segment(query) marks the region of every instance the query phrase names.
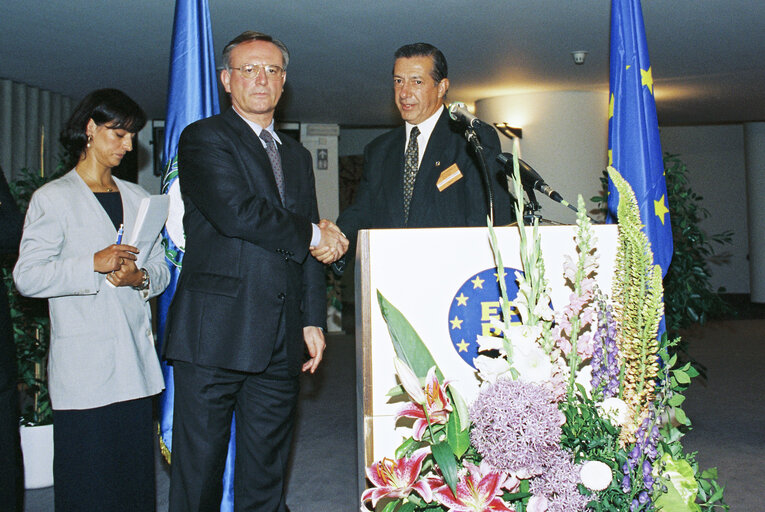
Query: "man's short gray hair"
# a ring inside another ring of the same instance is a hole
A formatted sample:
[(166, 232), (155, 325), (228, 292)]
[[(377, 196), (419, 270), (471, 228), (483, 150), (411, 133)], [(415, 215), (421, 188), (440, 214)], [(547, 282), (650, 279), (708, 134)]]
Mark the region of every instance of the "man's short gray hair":
[(288, 65), (290, 56), (289, 51), (284, 43), (267, 34), (255, 31), (245, 31), (229, 42), (224, 48), (222, 56), (223, 60), (223, 66), (226, 70), (230, 70), (230, 55), (234, 48), (240, 44), (251, 41), (265, 41), (270, 42), (277, 46), (281, 52), (283, 60), (282, 67), (286, 70)]

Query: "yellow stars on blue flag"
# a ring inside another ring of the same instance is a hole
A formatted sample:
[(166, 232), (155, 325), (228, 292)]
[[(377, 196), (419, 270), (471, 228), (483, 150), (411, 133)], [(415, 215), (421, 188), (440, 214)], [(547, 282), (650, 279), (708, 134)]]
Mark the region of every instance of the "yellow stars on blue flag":
[[(654, 82), (646, 41), (640, 0), (611, 0), (611, 39), (610, 90), (608, 111), (609, 121), (608, 159), (610, 165), (619, 171), (634, 191), (645, 233), (651, 244), (654, 256), (654, 263), (660, 265), (664, 275), (672, 259), (671, 213), (668, 208), (668, 200), (654, 94)], [(609, 182), (608, 222), (616, 222), (616, 212), (619, 196), (613, 184)]]
[(473, 288), (476, 289), (482, 289), (483, 287), (484, 280), (479, 277), (481, 276), (476, 276), (475, 279), (471, 280), (471, 283), (473, 283)]
[(466, 296), (465, 297), (464, 293), (460, 293), (460, 295), (454, 298), (456, 299), (458, 307), (459, 306), (467, 306), (467, 300), (470, 298)]
[(463, 320), (458, 317), (455, 315), (454, 319), (450, 320), (451, 325), (451, 329), (461, 329), (463, 321)]
[(666, 206), (665, 201), (665, 197), (663, 194), (658, 201), (654, 200), (654, 206), (655, 214), (661, 221), (662, 225), (666, 224), (665, 223), (665, 216), (668, 212), (669, 214), (669, 210)]
[(470, 347), (470, 343), (466, 342), (463, 338), (461, 341), (455, 345), (458, 347), (458, 352), (467, 352), (469, 347)]
[(651, 67), (646, 70), (640, 69), (641, 79), (641, 85), (647, 86), (652, 96), (653, 94), (653, 81)]

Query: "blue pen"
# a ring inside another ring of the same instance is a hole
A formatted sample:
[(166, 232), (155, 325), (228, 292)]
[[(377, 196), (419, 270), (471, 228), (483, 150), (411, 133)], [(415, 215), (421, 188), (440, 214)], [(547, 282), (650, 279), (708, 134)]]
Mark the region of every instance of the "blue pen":
[(123, 236), (124, 230), (124, 225), (122, 224), (121, 223), (118, 231), (116, 244), (118, 245), (121, 244)]

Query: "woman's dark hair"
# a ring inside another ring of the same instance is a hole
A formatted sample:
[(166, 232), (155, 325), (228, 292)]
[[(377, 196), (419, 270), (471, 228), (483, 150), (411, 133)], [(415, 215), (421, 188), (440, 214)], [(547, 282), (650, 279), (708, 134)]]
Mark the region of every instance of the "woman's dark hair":
[(98, 126), (105, 125), (111, 129), (122, 129), (132, 133), (136, 133), (141, 130), (146, 123), (146, 115), (139, 105), (124, 93), (116, 89), (99, 89), (90, 93), (77, 105), (61, 133), (60, 141), (66, 153), (64, 157), (67, 170), (73, 168), (79, 161), (81, 156), (86, 149), (87, 141), (86, 127), (91, 118)]

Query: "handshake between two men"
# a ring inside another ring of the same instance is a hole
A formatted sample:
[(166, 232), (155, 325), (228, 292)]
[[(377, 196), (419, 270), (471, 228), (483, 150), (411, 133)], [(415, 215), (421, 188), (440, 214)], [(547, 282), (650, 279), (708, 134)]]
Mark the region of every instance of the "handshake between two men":
[(318, 225), (321, 232), (321, 238), (318, 245), (310, 247), (311, 255), (324, 264), (330, 264), (341, 258), (347, 251), (349, 247), (349, 241), (336, 224), (326, 219), (322, 219)]

